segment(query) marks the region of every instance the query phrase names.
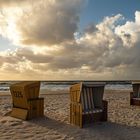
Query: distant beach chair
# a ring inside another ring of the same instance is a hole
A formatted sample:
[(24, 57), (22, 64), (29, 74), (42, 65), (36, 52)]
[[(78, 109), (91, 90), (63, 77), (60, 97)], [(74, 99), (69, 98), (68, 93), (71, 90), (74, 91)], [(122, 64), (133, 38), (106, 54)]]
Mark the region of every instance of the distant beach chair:
[(14, 117), (25, 120), (31, 119), (36, 117), (40, 117), (44, 115), (44, 98), (39, 98), (40, 82), (19, 82), (21, 83), (17, 83), (10, 86), (10, 89), (11, 93), (13, 102), (13, 106), (11, 114), (12, 117)]
[(99, 121), (107, 121), (107, 101), (104, 101), (103, 99), (104, 89), (105, 83), (81, 83), (73, 85), (70, 88), (70, 123), (78, 126), (82, 128), (84, 124)]
[(130, 105), (135, 105), (140, 106), (140, 82), (132, 82), (133, 92), (130, 92)]

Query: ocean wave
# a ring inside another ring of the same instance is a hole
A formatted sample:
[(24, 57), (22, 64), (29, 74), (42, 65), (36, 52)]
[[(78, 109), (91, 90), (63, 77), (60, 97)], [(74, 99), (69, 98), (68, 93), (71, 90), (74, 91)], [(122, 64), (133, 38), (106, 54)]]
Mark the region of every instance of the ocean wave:
[[(71, 82), (67, 83), (69, 82), (62, 83), (62, 82), (55, 84), (53, 81), (52, 85), (49, 81), (49, 83), (45, 82), (41, 82), (41, 88), (39, 89), (43, 90), (41, 89), (46, 89), (51, 91), (64, 90), (69, 90), (69, 87), (72, 85), (74, 84)], [(130, 84), (125, 84), (127, 83), (123, 84), (118, 84), (114, 83), (116, 84), (106, 84), (105, 89), (112, 90), (132, 90), (132, 85)], [(0, 83), (0, 91), (9, 91), (9, 88), (12, 83), (13, 82), (8, 82), (6, 83)]]

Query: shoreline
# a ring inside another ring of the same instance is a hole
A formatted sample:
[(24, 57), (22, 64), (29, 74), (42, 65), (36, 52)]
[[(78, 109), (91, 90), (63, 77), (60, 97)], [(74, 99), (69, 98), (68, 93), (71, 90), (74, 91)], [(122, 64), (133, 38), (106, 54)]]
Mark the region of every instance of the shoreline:
[[(67, 90), (58, 90), (56, 91), (55, 89), (55, 91), (43, 89), (40, 91), (40, 95), (54, 95), (65, 94), (69, 94), (69, 91)], [(109, 94), (111, 92), (116, 92), (120, 93), (120, 91), (123, 95), (123, 92), (132, 92), (132, 90), (127, 89), (129, 90), (124, 89), (120, 90), (109, 89), (105, 89), (104, 92), (105, 93), (109, 92), (107, 93)], [(10, 91), (0, 91), (0, 96), (11, 96), (11, 95)]]

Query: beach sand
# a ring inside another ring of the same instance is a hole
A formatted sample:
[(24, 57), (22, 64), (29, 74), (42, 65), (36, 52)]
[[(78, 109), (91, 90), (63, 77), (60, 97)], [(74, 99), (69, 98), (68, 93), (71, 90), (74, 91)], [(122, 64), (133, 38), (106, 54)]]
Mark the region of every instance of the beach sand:
[(0, 140), (10, 139), (17, 140), (15, 139), (22, 140), (20, 139), (33, 140), (89, 140), (140, 140), (140, 107), (130, 106), (129, 101), (129, 95), (130, 91), (106, 90), (104, 95), (104, 99), (108, 101), (108, 122), (99, 122), (87, 125), (82, 129), (78, 127), (70, 125), (69, 122), (69, 95), (67, 91), (55, 92), (51, 92), (47, 91), (45, 94), (45, 90), (41, 96), (45, 98), (45, 116), (42, 118), (34, 119), (29, 121), (25, 121), (10, 117), (8, 112), (11, 110), (12, 105), (12, 101), (11, 97), (9, 93), (0, 94)]

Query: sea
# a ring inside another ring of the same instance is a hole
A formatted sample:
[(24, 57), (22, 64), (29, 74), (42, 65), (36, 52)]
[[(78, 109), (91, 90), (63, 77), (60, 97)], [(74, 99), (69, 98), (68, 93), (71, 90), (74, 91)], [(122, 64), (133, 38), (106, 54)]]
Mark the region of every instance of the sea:
[[(42, 90), (46, 89), (50, 91), (65, 90), (69, 90), (69, 87), (74, 84), (79, 82), (81, 81), (43, 81), (42, 80), (40, 89)], [(106, 84), (105, 89), (110, 90), (132, 90), (132, 86), (131, 81), (103, 81), (104, 82), (106, 82)], [(10, 85), (14, 84), (15, 83), (20, 82), (18, 81), (1, 81), (0, 84), (0, 92), (5, 92), (9, 91)], [(94, 81), (83, 81), (86, 82), (96, 82)], [(100, 82), (103, 82), (102, 81), (97, 81)]]

